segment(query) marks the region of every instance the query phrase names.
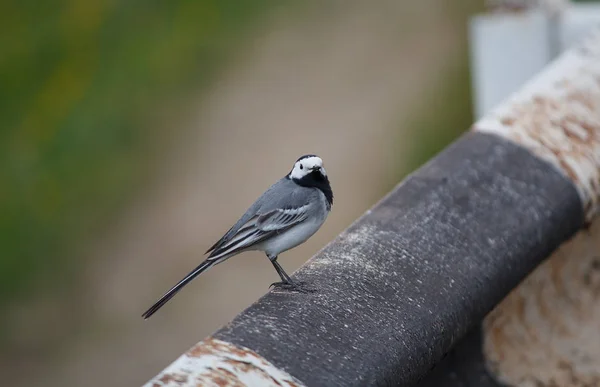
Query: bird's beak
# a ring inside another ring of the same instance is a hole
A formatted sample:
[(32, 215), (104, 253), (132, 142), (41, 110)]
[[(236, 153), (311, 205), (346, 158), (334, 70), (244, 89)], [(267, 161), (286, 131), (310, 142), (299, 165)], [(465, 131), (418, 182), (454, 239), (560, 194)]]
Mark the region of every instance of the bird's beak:
[(326, 176), (326, 172), (324, 168), (319, 166), (318, 166), (311, 168), (311, 171), (318, 171), (322, 176)]

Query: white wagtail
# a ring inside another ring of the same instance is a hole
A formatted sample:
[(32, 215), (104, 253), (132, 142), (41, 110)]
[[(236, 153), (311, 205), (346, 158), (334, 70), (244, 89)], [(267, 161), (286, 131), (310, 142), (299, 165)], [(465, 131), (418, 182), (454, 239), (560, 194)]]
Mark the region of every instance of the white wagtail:
[(295, 284), (277, 261), (278, 255), (303, 243), (321, 227), (330, 212), (333, 201), (333, 193), (321, 158), (315, 155), (304, 155), (297, 160), (289, 174), (275, 183), (256, 200), (234, 226), (205, 253), (210, 253), (207, 259), (203, 262), (167, 292), (141, 316), (147, 319), (165, 304), (187, 284), (201, 273), (233, 256), (245, 251), (254, 250), (264, 251), (282, 280), (271, 285), (288, 289), (295, 288)]

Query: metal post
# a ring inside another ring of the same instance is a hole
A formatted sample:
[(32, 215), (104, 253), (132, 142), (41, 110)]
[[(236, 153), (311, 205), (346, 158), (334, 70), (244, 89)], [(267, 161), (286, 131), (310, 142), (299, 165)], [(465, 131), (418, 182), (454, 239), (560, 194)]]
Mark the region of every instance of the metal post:
[(565, 0), (487, 0), (489, 12), (474, 16), (470, 21), (469, 30), (474, 112), (477, 118), (481, 118), (519, 88), (528, 80), (540, 71), (561, 53), (581, 41), (592, 28), (600, 23), (600, 3), (575, 3)]

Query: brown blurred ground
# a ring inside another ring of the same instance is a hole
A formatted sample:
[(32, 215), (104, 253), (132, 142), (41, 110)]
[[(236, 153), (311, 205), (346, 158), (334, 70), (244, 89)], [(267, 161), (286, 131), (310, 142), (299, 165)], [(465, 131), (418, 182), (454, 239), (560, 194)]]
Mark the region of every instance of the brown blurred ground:
[[(260, 253), (247, 253), (229, 261), (196, 280), (148, 321), (141, 320), (140, 314), (202, 259), (202, 254), (272, 182), (285, 174), (299, 155), (313, 152), (322, 156), (332, 181), (335, 198), (334, 210), (322, 229), (309, 242), (281, 256), (281, 264), (291, 273), (382, 196), (389, 187), (405, 148), (411, 146), (410, 132), (401, 144), (394, 140), (403, 122), (414, 116), (413, 110), (424, 105), (449, 66), (461, 61), (457, 48), (464, 44), (463, 27), (450, 17), (444, 1), (390, 2), (375, 8), (366, 2), (344, 2), (328, 8), (327, 12), (311, 11), (299, 16), (282, 11), (274, 13), (259, 38), (251, 39), (215, 87), (190, 104), (195, 107), (190, 119), (172, 123), (187, 127), (176, 148), (170, 151), (156, 174), (154, 185), (125, 212), (110, 231), (98, 238), (81, 259), (89, 263), (77, 288), (73, 292), (73, 301), (83, 305), (83, 313), (67, 318), (78, 320), (84, 329), (74, 333), (56, 350), (36, 357), (16, 358), (4, 363), (3, 386), (123, 386), (140, 385), (200, 339), (209, 334), (259, 297), (277, 277), (267, 259)], [(71, 313), (67, 302), (57, 310), (51, 304), (48, 322), (23, 326), (25, 340), (33, 340), (52, 324), (60, 325), (65, 313)]]

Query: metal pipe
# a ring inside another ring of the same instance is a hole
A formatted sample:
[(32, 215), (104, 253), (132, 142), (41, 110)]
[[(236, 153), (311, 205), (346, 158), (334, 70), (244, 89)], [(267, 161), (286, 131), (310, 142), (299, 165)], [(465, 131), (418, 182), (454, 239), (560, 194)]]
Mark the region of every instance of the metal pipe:
[(475, 124), (473, 129), (478, 132), (493, 133), (530, 150), (539, 157), (547, 161), (571, 181), (578, 191), (585, 213), (587, 226), (562, 245), (502, 301), (468, 337), (456, 347), (439, 368), (422, 383), (421, 387), (444, 385), (449, 387), (536, 386), (600, 386), (600, 336), (598, 332), (600, 317), (600, 220), (598, 216), (600, 192), (600, 32), (595, 32), (582, 45), (567, 52), (483, 120)]

